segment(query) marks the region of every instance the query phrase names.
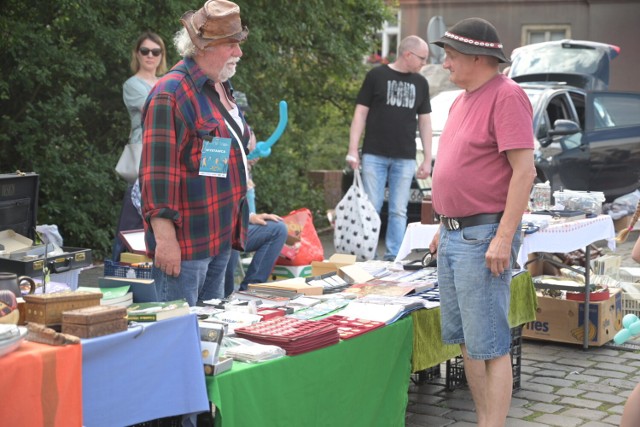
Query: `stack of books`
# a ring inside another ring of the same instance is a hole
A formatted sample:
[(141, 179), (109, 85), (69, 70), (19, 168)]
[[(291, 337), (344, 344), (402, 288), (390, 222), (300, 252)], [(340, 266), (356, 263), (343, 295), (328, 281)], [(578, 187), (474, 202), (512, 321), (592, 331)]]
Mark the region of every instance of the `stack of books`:
[(329, 322), (302, 320), (284, 317), (279, 317), (249, 326), (235, 329), (236, 336), (261, 344), (277, 346), (285, 350), (287, 355), (295, 355), (311, 351), (338, 343), (340, 339), (337, 326)]
[(158, 321), (179, 316), (185, 315), (190, 313), (189, 304), (184, 300), (173, 300), (175, 301), (161, 302), (137, 303), (130, 306), (127, 310), (127, 317), (129, 321), (148, 322)]
[(78, 287), (78, 290), (89, 292), (102, 293), (102, 297), (99, 305), (117, 307), (129, 307), (133, 302), (133, 293), (129, 291), (129, 286), (121, 286), (123, 287), (107, 288), (83, 287)]

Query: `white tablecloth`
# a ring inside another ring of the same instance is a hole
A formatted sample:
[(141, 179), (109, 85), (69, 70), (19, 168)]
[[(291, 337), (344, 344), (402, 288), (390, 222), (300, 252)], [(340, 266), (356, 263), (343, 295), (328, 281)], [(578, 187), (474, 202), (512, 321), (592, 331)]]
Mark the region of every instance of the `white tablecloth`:
[[(609, 249), (615, 250), (615, 231), (612, 219), (609, 215), (601, 215), (596, 217), (555, 224), (549, 226), (532, 234), (525, 235), (518, 257), (518, 264), (523, 267), (527, 260), (528, 254), (535, 252), (555, 252), (564, 253), (584, 248), (591, 243), (601, 240), (607, 240)], [(439, 225), (435, 224), (422, 224), (418, 222), (408, 224), (404, 238), (395, 261), (397, 262), (405, 258), (414, 248), (427, 248), (438, 229)]]
[(439, 224), (422, 224), (418, 222), (407, 224), (407, 228), (400, 248), (396, 257), (395, 262), (398, 262), (405, 258), (412, 250), (418, 248), (423, 249), (427, 249), (439, 227)]
[(518, 256), (518, 262), (521, 267), (526, 263), (528, 254), (536, 252), (551, 252), (564, 253), (584, 248), (588, 245), (600, 240), (607, 240), (608, 246), (611, 250), (615, 250), (616, 246), (615, 241), (615, 232), (613, 221), (609, 215), (600, 215), (596, 217), (561, 223), (553, 224), (539, 231), (529, 235), (526, 235)]

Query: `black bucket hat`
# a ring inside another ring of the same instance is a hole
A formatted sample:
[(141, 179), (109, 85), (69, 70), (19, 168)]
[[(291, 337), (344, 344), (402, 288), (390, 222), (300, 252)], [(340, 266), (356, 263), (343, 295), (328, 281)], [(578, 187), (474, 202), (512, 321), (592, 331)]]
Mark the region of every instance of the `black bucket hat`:
[(495, 27), (489, 22), (483, 19), (474, 17), (465, 19), (457, 23), (452, 27), (437, 41), (432, 43), (438, 46), (443, 47), (447, 45), (459, 52), (468, 55), (483, 55), (496, 57), (501, 63), (510, 63), (503, 51), (503, 46), (499, 39)]

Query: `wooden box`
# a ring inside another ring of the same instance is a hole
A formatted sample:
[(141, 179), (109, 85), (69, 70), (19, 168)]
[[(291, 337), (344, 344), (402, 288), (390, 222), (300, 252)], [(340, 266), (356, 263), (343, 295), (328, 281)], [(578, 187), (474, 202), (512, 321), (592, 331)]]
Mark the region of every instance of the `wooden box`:
[(103, 294), (98, 292), (71, 291), (48, 294), (36, 295), (27, 295), (23, 296), (25, 303), (25, 321), (28, 322), (40, 323), (46, 325), (58, 325), (62, 323), (62, 312), (80, 308), (100, 305), (100, 300)]
[(97, 305), (63, 312), (62, 317), (62, 332), (77, 336), (81, 338), (92, 338), (126, 330), (128, 322), (126, 318), (127, 311), (125, 307), (116, 307)]
[(62, 333), (73, 335), (82, 338), (90, 338), (97, 337), (127, 330), (128, 322), (126, 318), (116, 319), (94, 324), (75, 324), (62, 322)]
[(423, 198), (421, 206), (421, 224), (434, 224), (438, 223), (435, 212), (433, 209), (432, 202), (430, 196), (427, 196)]

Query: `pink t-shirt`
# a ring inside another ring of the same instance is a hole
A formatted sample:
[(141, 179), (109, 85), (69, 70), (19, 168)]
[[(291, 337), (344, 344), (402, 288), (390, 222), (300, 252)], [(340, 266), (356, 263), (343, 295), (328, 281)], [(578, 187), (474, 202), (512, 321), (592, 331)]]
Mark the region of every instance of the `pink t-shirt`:
[(463, 92), (452, 104), (445, 127), (439, 141), (438, 151), (433, 174), (432, 193), (433, 206), (437, 213), (451, 217), (463, 217), (484, 213), (495, 213), (504, 211), (512, 170), (504, 151), (515, 149), (533, 149), (532, 106), (527, 96), (517, 83), (500, 74), (473, 92)]

